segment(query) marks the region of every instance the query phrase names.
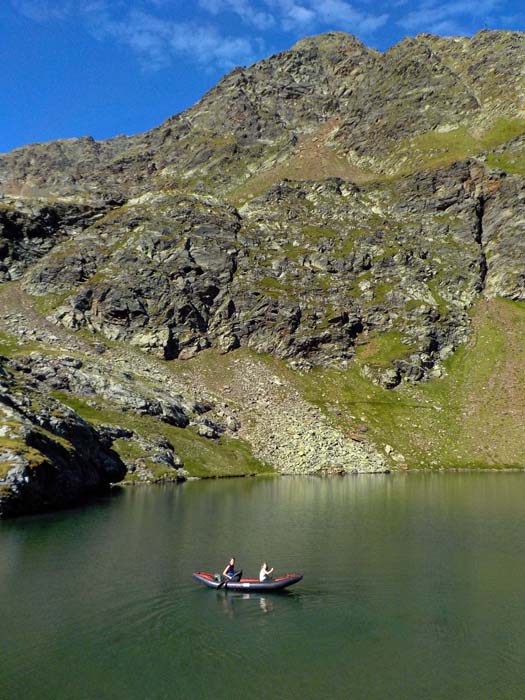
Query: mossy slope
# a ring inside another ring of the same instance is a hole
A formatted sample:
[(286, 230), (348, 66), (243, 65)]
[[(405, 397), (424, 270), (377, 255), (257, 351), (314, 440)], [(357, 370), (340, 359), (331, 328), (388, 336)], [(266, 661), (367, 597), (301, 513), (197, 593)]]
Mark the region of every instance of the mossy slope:
[[(184, 462), (184, 466), (191, 476), (205, 478), (209, 477), (242, 476), (273, 472), (271, 468), (254, 458), (248, 445), (242, 440), (224, 436), (212, 441), (202, 437), (190, 428), (183, 429), (164, 423), (153, 417), (141, 416), (131, 413), (123, 413), (116, 408), (98, 403), (97, 407), (90, 406), (85, 400), (64, 393), (55, 393), (55, 396), (75, 410), (80, 416), (95, 426), (102, 424), (120, 426), (132, 431), (144, 438), (158, 437), (166, 438), (173, 446)], [(117, 440), (113, 446), (125, 461), (131, 456), (138, 456), (148, 459), (148, 455), (143, 450), (139, 456), (136, 446), (131, 448), (128, 440)], [(158, 466), (147, 464), (153, 466), (155, 477), (161, 477), (165, 472)], [(132, 475), (128, 475), (127, 481), (134, 480)]]
[[(525, 347), (520, 340), (525, 334), (525, 307), (523, 303), (504, 300), (479, 301), (473, 313), (473, 336), (467, 345), (459, 348), (446, 363), (446, 376), (415, 384), (403, 384), (393, 391), (376, 386), (360, 375), (359, 365), (363, 360), (358, 357), (354, 368), (346, 372), (317, 369), (301, 376), (299, 380), (307, 397), (319, 405), (339, 423), (350, 428), (361, 422), (368, 427), (367, 436), (379, 446), (390, 445), (405, 458), (401, 463), (411, 468), (492, 468), (525, 467), (525, 441), (523, 437), (523, 422), (525, 418)], [(380, 363), (383, 359), (380, 353), (376, 358)]]
[[(404, 382), (393, 391), (374, 384), (361, 373), (365, 364), (387, 365), (393, 355), (399, 356), (401, 348), (398, 337), (380, 336), (379, 342), (364, 346), (348, 370), (315, 368), (307, 372), (294, 371), (276, 357), (259, 355), (244, 349), (220, 356), (213, 352), (202, 353), (188, 362), (174, 365), (185, 377), (200, 376), (211, 390), (219, 392), (227, 381), (230, 402), (242, 405), (246, 400), (236, 389), (236, 363), (249, 361), (254, 365), (265, 364), (284, 385), (295, 387), (306, 401), (321, 408), (327, 419), (350, 439), (365, 440), (390, 453), (390, 466), (394, 469), (418, 469), (525, 468), (525, 441), (522, 436), (525, 413), (525, 348), (520, 340), (525, 333), (525, 304), (501, 300), (481, 300), (473, 310), (471, 341), (460, 348), (445, 362), (446, 376), (416, 383)], [(247, 421), (257, 418), (246, 414)]]

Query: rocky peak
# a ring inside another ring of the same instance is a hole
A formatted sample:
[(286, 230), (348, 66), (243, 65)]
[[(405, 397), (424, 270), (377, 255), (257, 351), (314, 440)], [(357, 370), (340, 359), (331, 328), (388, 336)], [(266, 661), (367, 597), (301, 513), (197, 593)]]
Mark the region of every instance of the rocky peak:
[[(20, 196), (93, 196), (102, 190), (129, 195), (166, 187), (226, 193), (256, 177), (274, 177), (290, 168), (295, 172), (301, 150), (308, 156), (322, 147), (326, 174), (361, 178), (418, 169), (425, 157), (443, 148), (453, 162), (454, 156), (483, 151), (485, 142), (497, 145), (508, 139), (498, 121), (524, 118), (525, 108), (522, 74), (525, 46), (523, 32), (481, 32), (472, 38), (440, 38), (426, 34), (404, 40), (381, 55), (349, 34), (331, 32), (299, 41), (294, 47), (246, 68), (238, 68), (226, 76), (194, 106), (147, 133), (97, 142), (88, 138), (33, 145), (0, 157), (0, 185), (5, 192)], [(413, 143), (421, 135), (421, 143)]]
[[(438, 407), (457, 431), (471, 408), (455, 415), (467, 372), (445, 385), (457, 349), (463, 345), (462, 356), (483, 353), (508, 345), (519, 360), (523, 343), (513, 336), (488, 335), (479, 347), (471, 342), (479, 309), (501, 315), (508, 329), (525, 322), (519, 302), (525, 300), (523, 217), (525, 202), (524, 33), (483, 32), (470, 39), (417, 35), (380, 54), (347, 34), (333, 32), (301, 40), (291, 49), (227, 75), (193, 107), (144, 134), (98, 142), (88, 137), (27, 146), (0, 157), (0, 350), (0, 422), (0, 463), (0, 514), (75, 500), (123, 476), (123, 461), (134, 479), (181, 479), (187, 472), (216, 474), (218, 458), (224, 474), (268, 467), (247, 459), (249, 451), (280, 471), (384, 471), (386, 462), (358, 428), (371, 415), (379, 416), (369, 433), (388, 444), (389, 463), (404, 464), (406, 451), (415, 466), (423, 448), (416, 444), (424, 420), (429, 427), (422, 440), (441, 461), (444, 444), (434, 429)], [(466, 397), (506, 383), (513, 390), (501, 400), (516, 439), (505, 458), (507, 465), (522, 459), (523, 425), (515, 366), (508, 370), (509, 381), (487, 379), (493, 370), (484, 360)], [(426, 409), (442, 393), (441, 405), (409, 421), (401, 438), (391, 414), (404, 420), (413, 406)], [(484, 462), (499, 436), (478, 435)], [(95, 455), (102, 469), (93, 471), (78, 454)], [(469, 464), (476, 445), (466, 444), (462, 464)], [(425, 394), (429, 380), (444, 381)], [(52, 484), (47, 477), (56, 472), (65, 476)]]

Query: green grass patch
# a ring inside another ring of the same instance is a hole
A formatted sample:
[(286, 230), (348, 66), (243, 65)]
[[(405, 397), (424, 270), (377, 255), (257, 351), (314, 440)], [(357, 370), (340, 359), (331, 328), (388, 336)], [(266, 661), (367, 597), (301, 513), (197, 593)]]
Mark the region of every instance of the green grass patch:
[(525, 119), (519, 119), (499, 118), (494, 123), (481, 137), (481, 142), (485, 148), (492, 148), (517, 137), (525, 134)]
[(192, 476), (209, 477), (237, 476), (272, 472), (271, 468), (261, 462), (254, 457), (248, 444), (241, 440), (222, 436), (217, 440), (211, 440), (201, 437), (191, 428), (184, 429), (169, 425), (153, 417), (121, 412), (116, 408), (108, 405), (94, 407), (77, 397), (61, 392), (54, 392), (54, 397), (72, 408), (83, 418), (94, 425), (105, 423), (125, 427), (146, 438), (164, 437), (168, 439), (184, 463), (184, 467)]
[(370, 289), (373, 293), (373, 303), (376, 304), (385, 302), (388, 294), (393, 290), (396, 285), (396, 282), (388, 282), (379, 282), (374, 286)]
[[(149, 453), (138, 442), (128, 439), (116, 439), (113, 444), (113, 448), (119, 455), (124, 462), (129, 463), (138, 460), (148, 469), (151, 474), (151, 480), (156, 481), (172, 480), (176, 479), (176, 471), (172, 468), (161, 465), (149, 458)], [(128, 472), (124, 480), (127, 482), (141, 482), (142, 480), (137, 472)]]
[(311, 250), (309, 247), (302, 245), (294, 245), (291, 243), (286, 244), (282, 247), (282, 251), (288, 259), (293, 260), (297, 260), (298, 258), (311, 252)]
[(491, 167), (503, 170), (510, 174), (525, 176), (525, 152), (521, 155), (511, 155), (506, 153), (500, 154), (490, 154), (486, 160), (487, 164)]
[(142, 448), (140, 444), (133, 440), (125, 438), (121, 438), (114, 441), (113, 445), (113, 449), (125, 460), (147, 459), (148, 454), (144, 448)]
[[(405, 456), (407, 465), (412, 468), (493, 468), (525, 466), (525, 446), (522, 436), (522, 419), (513, 410), (515, 404), (523, 406), (523, 357), (525, 350), (509, 353), (508, 334), (520, 326), (525, 330), (525, 308), (513, 302), (499, 300), (492, 303), (489, 314), (479, 311), (475, 332), (470, 343), (459, 348), (446, 363), (446, 377), (415, 384), (405, 383), (390, 391), (374, 385), (358, 372), (360, 360), (384, 365), (403, 348), (400, 339), (393, 333), (383, 341), (380, 336), (370, 345), (359, 349), (357, 363), (347, 371), (316, 369), (295, 377), (305, 398), (318, 406), (345, 431), (353, 430), (358, 423), (367, 424), (367, 437), (379, 447), (389, 444)], [(509, 394), (508, 367), (516, 372), (514, 392)]]
[(371, 231), (367, 228), (355, 228), (345, 230), (342, 236), (341, 244), (337, 247), (335, 247), (333, 253), (336, 258), (340, 259), (354, 252), (356, 241), (360, 238), (366, 235), (369, 235)]
[(53, 311), (57, 308), (62, 305), (65, 300), (74, 292), (69, 291), (63, 293), (42, 295), (33, 297), (33, 304), (36, 310), (40, 312), (41, 314), (46, 315)]
[(266, 276), (255, 283), (255, 287), (266, 295), (274, 298), (278, 298), (285, 294), (289, 293), (291, 291), (290, 286), (285, 283), (284, 281), (270, 276)]
[(341, 235), (335, 230), (331, 228), (325, 227), (307, 226), (302, 229), (302, 236), (311, 242), (319, 242), (329, 238), (336, 238)]
[(357, 346), (355, 360), (358, 366), (365, 364), (371, 365), (380, 368), (389, 368), (395, 359), (401, 359), (415, 350), (404, 342), (400, 333), (396, 331), (388, 331), (370, 338), (366, 345)]
[(462, 126), (447, 132), (432, 131), (418, 135), (399, 145), (399, 156), (406, 155), (408, 159), (400, 174), (411, 172), (414, 168), (439, 167), (447, 165), (457, 160), (461, 160), (469, 156), (473, 156), (502, 144), (520, 135), (525, 134), (525, 119), (513, 119), (499, 118), (484, 132), (474, 133), (466, 127)]
[(438, 279), (434, 278), (435, 279), (428, 280), (426, 284), (437, 306), (438, 310), (441, 315), (445, 315), (447, 311), (449, 306), (446, 300), (442, 297)]
[(518, 143), (514, 142), (501, 149), (497, 152), (489, 153), (486, 159), (487, 164), (492, 167), (501, 169), (510, 174), (525, 176), (525, 142), (522, 141)]
[[(0, 453), (4, 450), (11, 452), (27, 461), (29, 469), (35, 469), (49, 462), (48, 458), (39, 451), (27, 445), (23, 442), (22, 438), (18, 439), (9, 437), (0, 437)], [(7, 472), (18, 463), (7, 460), (0, 462), (0, 478), (6, 477)]]
[(44, 347), (41, 342), (34, 340), (24, 339), (2, 331), (0, 331), (0, 354), (9, 357), (13, 357), (27, 354), (33, 351), (42, 350)]

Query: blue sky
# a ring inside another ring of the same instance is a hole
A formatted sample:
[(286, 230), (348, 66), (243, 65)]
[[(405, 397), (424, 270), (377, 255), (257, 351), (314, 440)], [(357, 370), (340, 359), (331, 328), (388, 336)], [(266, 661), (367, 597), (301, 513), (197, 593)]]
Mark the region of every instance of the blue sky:
[(443, 35), (472, 34), (484, 28), (525, 30), (525, 6), (522, 0), (354, 0), (197, 0), (190, 2), (175, 0), (0, 0), (0, 55), (3, 87), (0, 111), (0, 153), (30, 142), (86, 135), (102, 138), (147, 130), (190, 105), (235, 65), (245, 65), (287, 48), (303, 36), (333, 30), (349, 31), (370, 46), (384, 50), (408, 35), (427, 31)]

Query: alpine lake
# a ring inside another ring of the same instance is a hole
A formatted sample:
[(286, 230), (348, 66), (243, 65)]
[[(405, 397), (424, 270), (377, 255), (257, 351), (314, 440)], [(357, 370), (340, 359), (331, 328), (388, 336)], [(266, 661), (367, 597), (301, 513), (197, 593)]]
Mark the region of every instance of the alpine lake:
[[(285, 477), (202, 481), (170, 486), (122, 488), (86, 507), (4, 522), (0, 526), (0, 697), (4, 700), (274, 699), (439, 700), (523, 700), (525, 692), (525, 475), (520, 473), (423, 473), (332, 478)], [(282, 593), (264, 594), (210, 590), (192, 580), (193, 570), (221, 571), (232, 554), (246, 575), (256, 575), (264, 559), (280, 573), (302, 571), (304, 580)]]

